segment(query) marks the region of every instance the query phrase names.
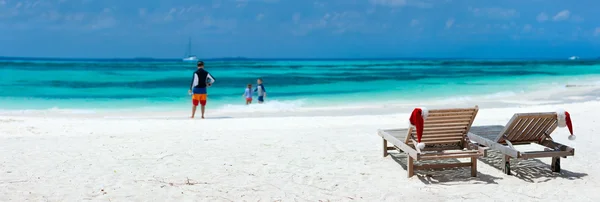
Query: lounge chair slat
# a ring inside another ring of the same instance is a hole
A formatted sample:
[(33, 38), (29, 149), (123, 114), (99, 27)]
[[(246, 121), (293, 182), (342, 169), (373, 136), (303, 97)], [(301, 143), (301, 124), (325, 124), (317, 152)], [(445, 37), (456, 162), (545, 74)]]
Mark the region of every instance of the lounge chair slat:
[(429, 153), (421, 154), (422, 158), (424, 156), (432, 156), (444, 154), (473, 154), (479, 152), (476, 150), (469, 150), (465, 151), (461, 150), (445, 150), (443, 151), (436, 152), (432, 153)]
[[(448, 134), (459, 133), (460, 135), (464, 134), (466, 130), (464, 129), (455, 129), (453, 130), (431, 130), (427, 131), (423, 130), (423, 135), (429, 135), (444, 134)], [(417, 134), (417, 131), (412, 129), (411, 134)]]
[(425, 126), (424, 129), (427, 128), (431, 128), (446, 127), (450, 127), (459, 126), (463, 128), (466, 128), (466, 125), (470, 123), (468, 122), (455, 122), (437, 123), (429, 123), (425, 122), (424, 124), (426, 124), (426, 128)]
[(494, 142), (504, 142), (503, 140), (507, 134), (505, 133), (510, 132), (509, 129), (513, 129), (512, 128), (516, 123), (515, 119), (516, 120), (517, 120), (519, 116), (517, 115), (519, 114), (515, 114), (509, 121), (499, 134), (497, 136), (494, 140)]
[(547, 123), (554, 121), (550, 118), (541, 118), (537, 123), (537, 124), (533, 126), (531, 130), (527, 133), (523, 132), (524, 136), (516, 140), (519, 141), (533, 141), (538, 142), (546, 129), (550, 126)]
[(525, 118), (521, 117), (521, 122), (518, 126), (513, 129), (512, 137), (509, 139), (517, 141), (522, 134), (523, 134), (523, 130), (527, 127), (530, 122), (531, 118)]
[(445, 137), (433, 137), (429, 136), (427, 137), (422, 139), (423, 142), (436, 141), (461, 141), (463, 138), (461, 136)]
[(548, 120), (549, 119), (545, 118), (540, 117), (536, 119), (540, 119), (535, 124), (531, 126), (531, 128), (528, 133), (527, 133), (525, 138), (517, 139), (513, 139), (513, 141), (524, 141), (530, 140), (534, 138), (538, 135), (537, 131), (544, 127), (544, 122), (545, 124)]
[(462, 133), (466, 132), (466, 126), (450, 126), (448, 127), (424, 127), (423, 131), (425, 132), (432, 131), (439, 131), (456, 130), (461, 130)]
[(548, 113), (523, 113), (518, 115), (523, 118), (556, 118), (555, 112), (554, 114)]
[(538, 138), (536, 138), (540, 141), (548, 135), (548, 138), (550, 135), (557, 127), (558, 120), (551, 120), (548, 124), (546, 128), (543, 129), (545, 130), (540, 131), (540, 134)]
[(446, 113), (459, 112), (463, 112), (465, 111), (473, 113), (472, 112), (476, 109), (474, 108), (457, 108), (453, 109), (433, 109), (429, 110), (429, 113)]
[[(442, 134), (428, 135), (430, 134), (426, 135), (424, 134), (422, 138), (440, 138), (447, 137), (458, 138), (462, 138), (463, 136), (463, 134), (461, 133), (440, 133)], [(416, 137), (416, 134), (414, 133), (410, 134), (414, 137)]]
[(465, 124), (471, 121), (470, 119), (464, 118), (462, 119), (445, 119), (431, 120), (427, 120), (423, 123), (426, 124), (439, 124), (454, 123), (458, 123)]
[(518, 135), (515, 139), (518, 141), (522, 141), (526, 140), (531, 139), (531, 133), (525, 132), (527, 131), (531, 131), (529, 130), (537, 125), (537, 120), (539, 120), (535, 118), (531, 118), (527, 120), (529, 120), (529, 124), (527, 126), (520, 130)]
[(464, 148), (460, 145), (456, 144), (457, 145), (446, 145), (442, 147), (427, 147), (421, 151), (437, 151), (454, 150), (460, 150)]
[(440, 113), (431, 113), (431, 111), (428, 115), (428, 120), (429, 118), (430, 117), (439, 117), (456, 116), (466, 116), (471, 115), (474, 113), (471, 111), (461, 111), (463, 112), (458, 112)]
[(546, 132), (546, 134), (550, 135), (551, 134), (555, 131), (558, 126), (558, 121), (557, 121), (555, 122), (554, 122)]
[(422, 143), (425, 143), (426, 145), (437, 144), (456, 144), (460, 143), (460, 140), (452, 141), (426, 141), (422, 140)]
[(538, 127), (539, 123), (540, 125), (542, 121), (543, 123), (543, 119), (539, 118), (534, 118), (532, 122), (529, 127), (525, 130), (524, 129), (523, 133), (527, 134), (526, 138), (530, 138), (531, 135), (533, 130)]
[(518, 140), (518, 139), (522, 134), (522, 130), (526, 127), (529, 122), (530, 119), (520, 117), (519, 122), (514, 127), (511, 131), (508, 136), (510, 140)]
[(470, 115), (461, 115), (451, 116), (453, 115), (444, 116), (440, 115), (436, 116), (428, 116), (427, 120), (425, 121), (440, 120), (461, 120), (465, 119), (470, 120), (472, 118), (472, 114), (468, 114)]
[(534, 130), (528, 140), (529, 141), (540, 141), (542, 137), (545, 134), (543, 134), (551, 125), (554, 120), (549, 118), (545, 118), (539, 126), (539, 127)]
[(478, 153), (473, 153), (475, 154), (453, 154), (441, 155), (427, 156), (423, 156), (419, 158), (422, 160), (428, 160), (445, 159), (450, 159), (465, 158), (478, 157), (482, 156), (482, 155)]

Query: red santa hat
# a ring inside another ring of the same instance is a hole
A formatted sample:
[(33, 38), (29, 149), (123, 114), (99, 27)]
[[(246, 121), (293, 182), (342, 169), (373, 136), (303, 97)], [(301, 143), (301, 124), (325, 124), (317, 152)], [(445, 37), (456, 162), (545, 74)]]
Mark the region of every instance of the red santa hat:
[(574, 134), (573, 133), (572, 123), (571, 121), (570, 114), (564, 110), (562, 109), (560, 109), (556, 111), (557, 117), (558, 122), (557, 123), (558, 127), (565, 128), (563, 127), (568, 127), (570, 133), (569, 140), (575, 140), (576, 138)]
[(417, 140), (418, 143), (417, 146), (420, 150), (425, 148), (425, 144), (421, 142), (421, 140), (423, 132), (424, 121), (426, 120), (428, 116), (428, 112), (427, 108), (423, 107), (419, 107), (421, 108), (415, 108), (411, 114), (410, 118), (409, 119), (409, 123), (416, 128)]

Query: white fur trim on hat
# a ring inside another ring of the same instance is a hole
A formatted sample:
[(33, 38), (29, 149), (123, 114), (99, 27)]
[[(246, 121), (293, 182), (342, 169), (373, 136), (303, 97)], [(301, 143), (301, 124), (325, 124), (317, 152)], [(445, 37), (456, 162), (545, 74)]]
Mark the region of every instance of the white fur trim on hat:
[(557, 121), (558, 119), (557, 123), (558, 127), (559, 127), (563, 128), (567, 126), (566, 121), (566, 117), (565, 110), (563, 109), (559, 109), (556, 111), (557, 117)]
[(425, 147), (425, 143), (421, 143), (423, 142), (419, 143), (418, 142), (417, 147), (420, 149), (424, 149)]
[(422, 111), (421, 113), (423, 120), (426, 120), (428, 116), (429, 112), (427, 108), (423, 107), (420, 107), (421, 111)]
[(572, 141), (576, 139), (576, 136), (574, 135), (570, 135), (569, 137), (568, 135), (568, 139)]

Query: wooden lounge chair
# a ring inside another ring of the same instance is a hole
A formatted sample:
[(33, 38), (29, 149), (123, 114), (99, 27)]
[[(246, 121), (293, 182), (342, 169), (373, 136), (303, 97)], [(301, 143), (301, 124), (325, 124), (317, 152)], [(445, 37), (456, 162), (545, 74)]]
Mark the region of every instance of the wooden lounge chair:
[[(501, 152), (504, 156), (504, 162), (503, 173), (510, 175), (510, 158), (527, 159), (533, 158), (552, 157), (552, 161), (551, 168), (553, 172), (560, 172), (560, 157), (574, 156), (574, 149), (553, 141), (550, 135), (557, 127), (557, 115), (554, 111), (547, 113), (521, 113), (515, 114), (505, 127), (497, 125), (472, 127), (468, 135), (470, 140), (489, 148)], [(544, 151), (520, 151), (515, 149), (514, 145), (530, 144), (535, 143), (544, 146)]]
[[(407, 129), (401, 129), (379, 130), (377, 134), (383, 138), (383, 155), (385, 158), (388, 154), (388, 150), (392, 150), (396, 149), (407, 154), (408, 161), (407, 165), (408, 177), (412, 177), (415, 170), (461, 167), (471, 167), (471, 176), (475, 177), (477, 174), (477, 158), (484, 155), (485, 148), (480, 148), (469, 141), (466, 135), (469, 130), (478, 111), (478, 106), (473, 108), (455, 109), (445, 109), (429, 110), (428, 117), (423, 123), (423, 132), (421, 142), (427, 146), (421, 150), (417, 145), (416, 129), (412, 126)], [(460, 158), (470, 158), (470, 162), (466, 163), (439, 164), (432, 164), (414, 165), (414, 161), (438, 160), (443, 159), (457, 159)], [(388, 142), (394, 146), (388, 148)]]

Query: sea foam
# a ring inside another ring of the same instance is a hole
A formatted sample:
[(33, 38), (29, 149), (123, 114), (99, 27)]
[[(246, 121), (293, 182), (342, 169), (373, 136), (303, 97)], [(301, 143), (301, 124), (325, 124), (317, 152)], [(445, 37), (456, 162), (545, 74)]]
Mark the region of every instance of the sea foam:
[(249, 105), (241, 104), (227, 104), (217, 109), (217, 112), (228, 113), (241, 113), (264, 112), (288, 112), (295, 111), (303, 107), (306, 103), (306, 99), (299, 99), (297, 100), (287, 100), (283, 101), (277, 100), (271, 100), (265, 101), (262, 105), (255, 102)]

